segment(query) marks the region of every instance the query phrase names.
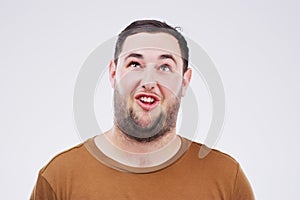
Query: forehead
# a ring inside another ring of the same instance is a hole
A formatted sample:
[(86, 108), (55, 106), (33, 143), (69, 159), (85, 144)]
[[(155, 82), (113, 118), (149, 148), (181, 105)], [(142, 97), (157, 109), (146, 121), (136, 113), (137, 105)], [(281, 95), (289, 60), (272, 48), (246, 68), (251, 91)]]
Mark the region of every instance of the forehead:
[(177, 39), (171, 35), (167, 33), (139, 33), (127, 37), (123, 45), (122, 50), (120, 56), (130, 53), (134, 51), (150, 48), (151, 49), (156, 49), (159, 51), (165, 51), (181, 57), (181, 53), (179, 45)]

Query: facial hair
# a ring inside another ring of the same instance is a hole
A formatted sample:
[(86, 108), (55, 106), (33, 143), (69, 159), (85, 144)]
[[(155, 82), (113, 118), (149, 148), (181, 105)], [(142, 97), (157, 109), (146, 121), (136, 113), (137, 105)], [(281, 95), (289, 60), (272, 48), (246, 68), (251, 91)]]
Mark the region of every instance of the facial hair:
[(138, 123), (138, 119), (139, 117), (132, 107), (128, 107), (127, 102), (131, 99), (128, 97), (122, 96), (119, 91), (117, 86), (114, 91), (114, 123), (122, 132), (124, 134), (128, 137), (138, 142), (150, 142), (155, 140), (163, 136), (171, 130), (176, 127), (176, 122), (179, 109), (180, 105), (180, 95), (176, 94), (168, 105), (165, 112), (162, 108), (160, 113), (151, 123), (151, 124), (146, 127), (143, 126)]

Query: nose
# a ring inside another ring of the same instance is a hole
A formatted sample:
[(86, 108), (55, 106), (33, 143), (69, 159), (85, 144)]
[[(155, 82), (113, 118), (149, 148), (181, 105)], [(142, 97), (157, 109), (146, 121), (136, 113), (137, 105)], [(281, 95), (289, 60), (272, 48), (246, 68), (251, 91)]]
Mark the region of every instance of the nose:
[(154, 70), (146, 70), (145, 69), (144, 74), (141, 80), (141, 84), (142, 88), (144, 88), (146, 90), (151, 90), (155, 89), (155, 88), (157, 85), (157, 77), (156, 77), (154, 72), (152, 71)]
[(156, 84), (157, 83), (151, 82), (147, 83), (144, 83), (142, 86), (143, 89), (148, 90), (153, 90), (155, 88)]

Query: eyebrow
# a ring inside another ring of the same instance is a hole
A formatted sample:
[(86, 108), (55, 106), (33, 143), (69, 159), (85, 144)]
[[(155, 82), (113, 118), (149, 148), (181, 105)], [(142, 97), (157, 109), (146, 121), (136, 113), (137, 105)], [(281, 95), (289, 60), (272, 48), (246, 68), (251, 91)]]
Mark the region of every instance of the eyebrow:
[(136, 53), (133, 53), (129, 54), (129, 55), (125, 57), (125, 61), (126, 60), (131, 57), (134, 57), (139, 59), (143, 59), (143, 55), (141, 54)]
[[(174, 57), (170, 54), (163, 54), (159, 56), (159, 59), (171, 59), (176, 65), (177, 63)], [(125, 61), (126, 60), (131, 57), (138, 58), (138, 59), (142, 59), (144, 58), (142, 54), (136, 53), (133, 53), (129, 54), (129, 55), (125, 57)]]
[(159, 59), (169, 59), (173, 60), (173, 61), (176, 65), (177, 63), (174, 57), (170, 54), (162, 54), (164, 55), (160, 55)]

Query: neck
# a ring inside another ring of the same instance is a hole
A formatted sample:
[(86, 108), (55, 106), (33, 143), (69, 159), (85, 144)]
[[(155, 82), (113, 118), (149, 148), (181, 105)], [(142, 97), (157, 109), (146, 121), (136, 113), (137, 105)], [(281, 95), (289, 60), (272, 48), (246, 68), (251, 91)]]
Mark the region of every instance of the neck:
[(176, 132), (175, 128), (166, 133), (162, 136), (152, 141), (146, 142), (140, 142), (126, 136), (117, 126), (113, 126), (110, 130), (105, 133), (104, 134), (107, 140), (108, 140), (114, 145), (118, 148), (129, 153), (141, 153), (141, 154), (154, 152), (157, 151), (170, 144), (176, 139)]
[(139, 142), (129, 138), (125, 135), (119, 130), (115, 127), (103, 134), (96, 137), (95, 142), (97, 146), (105, 155), (114, 160), (125, 165), (135, 167), (150, 167), (157, 166), (167, 161), (173, 157), (179, 150), (181, 146), (181, 141), (180, 137), (176, 136), (175, 132), (169, 132), (153, 141), (149, 142)]

